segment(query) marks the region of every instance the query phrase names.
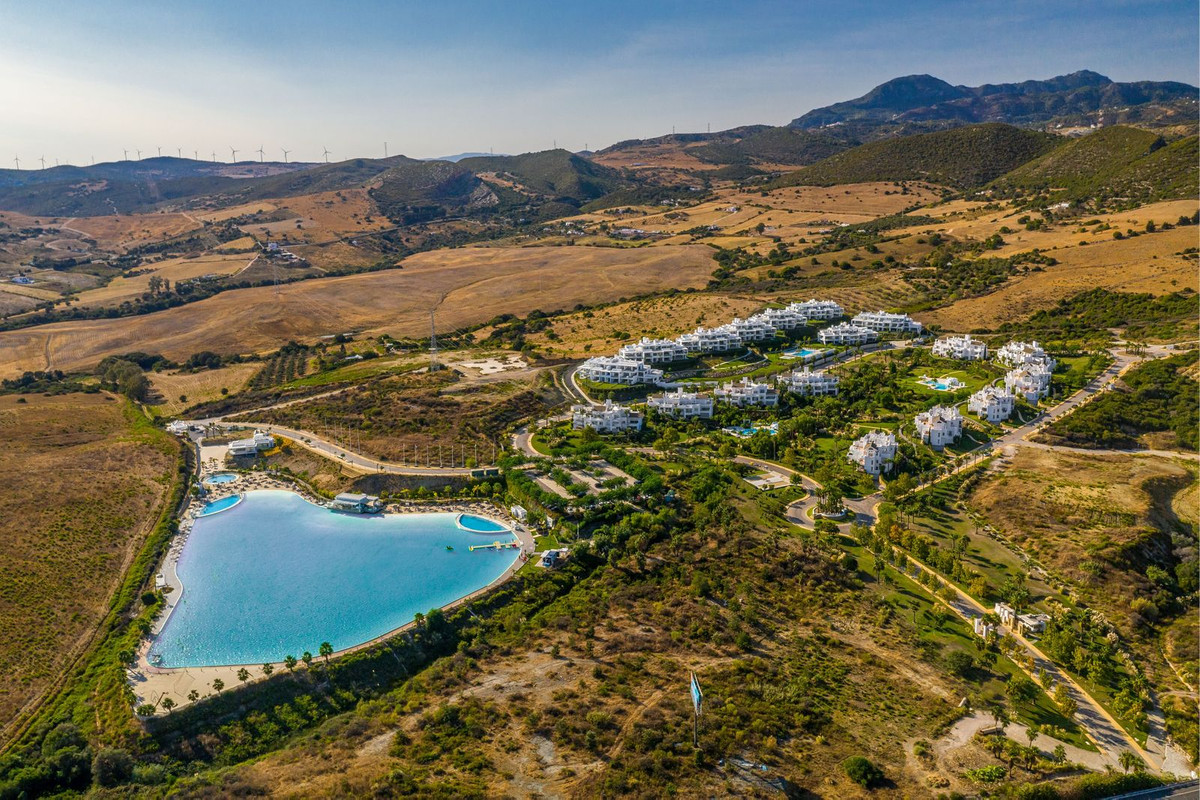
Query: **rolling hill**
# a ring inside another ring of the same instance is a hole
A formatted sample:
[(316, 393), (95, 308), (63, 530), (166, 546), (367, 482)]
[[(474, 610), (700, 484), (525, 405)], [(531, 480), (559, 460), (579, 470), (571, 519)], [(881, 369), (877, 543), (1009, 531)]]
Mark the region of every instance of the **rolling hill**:
[(845, 123), (889, 124), (919, 121), (955, 125), (998, 121), (1018, 125), (1041, 125), (1060, 119), (1112, 123), (1120, 116), (1134, 117), (1144, 124), (1175, 124), (1194, 117), (1198, 88), (1182, 83), (1146, 81), (1119, 83), (1092, 71), (1084, 70), (1046, 80), (982, 85), (977, 87), (956, 86), (930, 75), (913, 75), (897, 78), (880, 85), (858, 98), (813, 110), (792, 121), (792, 127), (810, 129)]
[(1030, 192), (1049, 191), (1053, 200), (1078, 200), (1119, 197), (1145, 202), (1197, 196), (1197, 137), (1192, 136), (1170, 144), (1153, 132), (1122, 126), (1112, 126), (1080, 138), (1071, 140), (996, 180), (995, 185), (1000, 190)]
[(772, 188), (801, 185), (823, 186), (878, 181), (922, 181), (962, 189), (978, 187), (1053, 149), (1062, 139), (1056, 136), (995, 123), (989, 123), (906, 137), (872, 142), (833, 156), (803, 169), (787, 174), (770, 184)]

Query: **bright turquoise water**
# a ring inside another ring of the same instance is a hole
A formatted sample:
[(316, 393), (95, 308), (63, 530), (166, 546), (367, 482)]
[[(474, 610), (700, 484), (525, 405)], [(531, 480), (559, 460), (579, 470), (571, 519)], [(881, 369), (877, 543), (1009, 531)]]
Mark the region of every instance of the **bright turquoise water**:
[(214, 485), (228, 483), (237, 480), (238, 475), (231, 473), (219, 473), (221, 474), (216, 474), (204, 480), (204, 484)]
[(512, 538), (463, 530), (456, 522), (457, 514), (352, 515), (335, 513), (311, 504), (290, 491), (248, 491), (239, 505), (225, 512), (196, 520), (176, 567), (185, 591), (151, 650), (165, 667), (253, 664), (280, 661), (286, 654), (317, 653), (321, 642), (329, 641), (337, 651), (360, 644), (412, 621), (415, 614), (428, 612), (484, 587), (502, 575), (520, 553), (516, 549), (468, 551), (467, 546)]
[(822, 350), (818, 349), (803, 348), (793, 349), (785, 351), (784, 355), (793, 358), (806, 359), (822, 352)]
[(484, 533), (495, 533), (507, 531), (509, 529), (498, 523), (488, 519), (466, 514), (462, 514), (457, 521), (459, 526), (473, 532)]
[(242, 495), (234, 494), (208, 503), (203, 507), (201, 516), (205, 516), (219, 512), (230, 508), (238, 504), (242, 499)]

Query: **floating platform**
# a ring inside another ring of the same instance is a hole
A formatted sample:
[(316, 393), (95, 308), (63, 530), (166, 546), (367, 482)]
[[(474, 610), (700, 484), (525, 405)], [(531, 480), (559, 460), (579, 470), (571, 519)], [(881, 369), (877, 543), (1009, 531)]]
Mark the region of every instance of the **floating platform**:
[(490, 544), (474, 545), (469, 546), (469, 551), (482, 550), (491, 550), (516, 549), (520, 547), (519, 541), (504, 542), (496, 541)]

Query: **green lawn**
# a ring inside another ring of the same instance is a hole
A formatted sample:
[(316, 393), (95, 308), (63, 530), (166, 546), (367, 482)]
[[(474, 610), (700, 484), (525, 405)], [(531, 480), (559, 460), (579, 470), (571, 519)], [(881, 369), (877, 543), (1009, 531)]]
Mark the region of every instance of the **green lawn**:
[[(947, 369), (934, 365), (922, 365), (911, 369), (903, 382), (909, 387), (920, 393), (927, 395), (947, 398), (948, 401), (960, 396), (964, 397), (977, 391), (985, 385), (991, 382), (990, 378), (973, 375), (962, 369)], [(953, 377), (965, 384), (964, 388), (953, 392), (936, 390), (918, 382), (924, 374), (936, 380), (945, 377)]]

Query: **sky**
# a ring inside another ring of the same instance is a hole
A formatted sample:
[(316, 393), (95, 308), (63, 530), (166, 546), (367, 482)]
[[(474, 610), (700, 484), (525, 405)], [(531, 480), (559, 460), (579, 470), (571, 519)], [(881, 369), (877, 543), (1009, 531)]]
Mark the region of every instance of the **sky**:
[(207, 157), (253, 159), (261, 146), (268, 160), (320, 160), (326, 147), (334, 160), (390, 154), (432, 157), (470, 151), (517, 153), (551, 148), (598, 149), (620, 140), (757, 123), (784, 124), (812, 108), (858, 96), (892, 77), (923, 72), (963, 85), (1045, 78), (1086, 68), (1119, 80), (1175, 80), (1197, 85), (1200, 44), (1196, 0), (943, 0), (794, 2), (757, 0), (654, 0), (591, 2), (524, 0), (408, 2), (211, 1), (205, 2), (76, 2), (0, 0), (0, 162), (86, 163), (121, 159), (122, 152)]

